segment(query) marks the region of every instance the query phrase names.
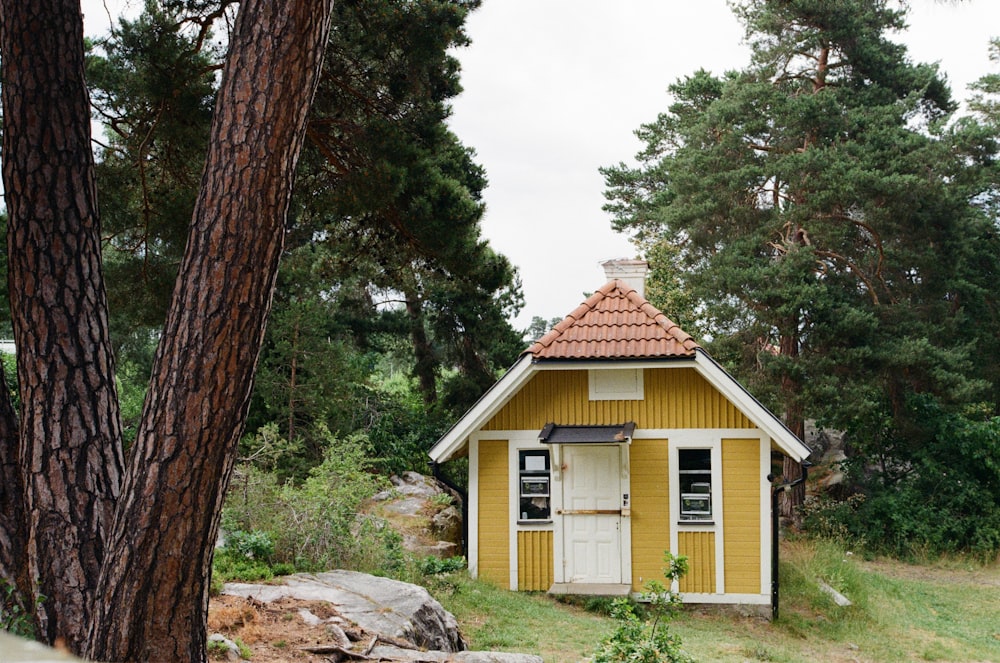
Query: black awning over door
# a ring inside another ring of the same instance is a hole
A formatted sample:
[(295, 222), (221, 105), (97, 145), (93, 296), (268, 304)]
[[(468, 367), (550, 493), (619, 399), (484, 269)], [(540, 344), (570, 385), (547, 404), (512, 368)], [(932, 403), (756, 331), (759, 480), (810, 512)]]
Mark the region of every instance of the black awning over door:
[(617, 425), (591, 426), (546, 424), (539, 434), (539, 441), (546, 444), (601, 444), (630, 443), (636, 426), (634, 422), (628, 422)]

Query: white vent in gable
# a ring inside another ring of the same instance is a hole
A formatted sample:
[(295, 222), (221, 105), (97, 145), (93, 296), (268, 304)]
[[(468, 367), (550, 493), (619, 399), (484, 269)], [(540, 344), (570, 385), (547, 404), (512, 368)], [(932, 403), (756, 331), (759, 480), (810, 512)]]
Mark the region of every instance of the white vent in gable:
[(642, 369), (595, 369), (589, 371), (589, 394), (590, 400), (642, 400), (644, 396), (643, 373)]

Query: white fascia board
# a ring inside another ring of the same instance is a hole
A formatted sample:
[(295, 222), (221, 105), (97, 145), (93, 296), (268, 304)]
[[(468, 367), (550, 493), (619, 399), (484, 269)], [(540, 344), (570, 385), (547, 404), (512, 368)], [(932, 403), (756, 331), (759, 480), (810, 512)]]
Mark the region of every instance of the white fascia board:
[(438, 441), (429, 452), (432, 461), (439, 463), (447, 461), (464, 446), (469, 436), (487, 422), (523, 385), (534, 371), (530, 355), (524, 354)]
[(783, 422), (766, 408), (737, 381), (705, 352), (699, 349), (696, 353), (696, 368), (704, 377), (743, 412), (776, 443), (783, 452), (797, 462), (802, 462), (812, 451), (788, 429)]
[(772, 602), (770, 594), (728, 594), (720, 593), (716, 594), (700, 593), (679, 593), (682, 603), (687, 604), (707, 604), (730, 605), (768, 605)]

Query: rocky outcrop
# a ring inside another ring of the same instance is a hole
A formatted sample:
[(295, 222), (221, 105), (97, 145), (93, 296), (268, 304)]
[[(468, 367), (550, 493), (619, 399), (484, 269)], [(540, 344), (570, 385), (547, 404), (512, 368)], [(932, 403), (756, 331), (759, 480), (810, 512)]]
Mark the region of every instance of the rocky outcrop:
[(390, 527), (401, 535), (404, 548), (413, 553), (424, 556), (429, 555), (445, 558), (462, 555), (462, 521), (460, 496), (435, 478), (409, 471), (390, 478), (393, 488), (380, 492), (371, 498), (366, 511), (388, 523)]
[(485, 651), (467, 651), (454, 654), (447, 654), (442, 652), (406, 650), (389, 645), (374, 647), (369, 656), (374, 660), (401, 662), (426, 663), (542, 663), (542, 659), (537, 656), (525, 654)]
[(283, 584), (271, 585), (258, 585), (231, 583), (225, 585), (221, 593), (268, 602), (288, 597), (303, 600), (321, 600), (331, 603), (341, 616), (366, 631), (408, 641), (418, 647), (446, 652), (457, 652), (467, 649), (460, 635), (457, 622), (423, 587), (394, 580), (351, 571), (339, 570), (316, 574), (298, 574), (286, 577)]
[(281, 579), (283, 584), (261, 585), (230, 583), (223, 587), (223, 595), (242, 597), (255, 605), (287, 603), (280, 608), (284, 614), (290, 614), (289, 600), (307, 602), (314, 606), (328, 605), (333, 610), (320, 617), (305, 609), (298, 609), (298, 617), (306, 623), (322, 628), (326, 635), (319, 642), (310, 636), (311, 646), (301, 648), (306, 652), (335, 657), (326, 660), (363, 660), (434, 663), (542, 663), (541, 657), (515, 653), (467, 651), (456, 621), (424, 588), (404, 582), (347, 571), (332, 571), (318, 574), (298, 574)]

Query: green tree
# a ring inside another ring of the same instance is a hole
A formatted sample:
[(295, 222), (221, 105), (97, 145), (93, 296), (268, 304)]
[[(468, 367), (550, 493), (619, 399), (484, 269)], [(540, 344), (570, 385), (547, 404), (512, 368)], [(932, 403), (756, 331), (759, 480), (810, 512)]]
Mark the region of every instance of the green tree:
[(221, 56), (185, 21), (156, 2), (147, 1), (143, 13), (133, 21), (121, 19), (109, 35), (96, 41), (87, 58), (87, 81), (92, 92), (91, 103), (107, 137), (98, 150), (96, 172), (101, 209), (105, 267), (113, 338), (117, 352), (148, 369), (152, 358), (146, 350), (150, 331), (161, 328), (187, 236), (208, 144), (217, 70)]
[[(654, 271), (679, 266), (680, 289), (698, 302), (692, 312), (711, 340), (711, 349), (783, 414), (786, 424), (801, 437), (807, 416), (850, 430), (862, 451), (899, 458), (902, 450), (886, 448), (873, 432), (876, 418), (905, 426), (907, 394), (916, 391), (936, 394), (946, 402), (961, 403), (981, 396), (983, 384), (971, 370), (969, 347), (984, 335), (982, 321), (969, 319), (964, 305), (990, 298), (989, 275), (979, 270), (982, 260), (997, 249), (996, 228), (973, 202), (984, 189), (979, 170), (996, 146), (962, 127), (948, 130), (946, 122), (954, 108), (947, 88), (934, 67), (912, 64), (888, 34), (903, 27), (904, 14), (885, 2), (750, 1), (735, 4), (753, 52), (747, 69), (718, 76), (700, 70), (669, 87), (675, 101), (668, 110), (636, 133), (645, 144), (635, 168), (623, 164), (604, 170), (615, 228), (632, 234), (640, 244), (671, 247), (664, 263), (653, 262)], [(785, 477), (796, 478), (799, 468), (786, 462)], [(786, 513), (801, 500), (801, 493), (784, 505)]]
[(230, 477), (281, 252), (293, 175), (305, 131), (305, 120), (321, 66), (332, 4), (329, 0), (291, 2), (280, 11), (255, 0), (242, 1), (234, 27), (191, 228), (135, 442), (125, 463), (102, 267), (80, 5), (72, 0), (48, 0), (36, 3), (2, 2), (0, 36), (3, 114), (3, 175), (8, 214), (8, 265), (21, 401), (19, 423), (5, 390), (1, 410), (0, 466), (17, 474), (0, 495), (0, 536), (17, 556), (0, 556), (4, 577), (13, 579), (35, 618), (38, 636), (98, 660), (204, 660), (209, 571), (224, 491)]
[[(481, 192), (487, 181), (472, 152), (447, 130), (448, 100), (459, 92), (458, 63), (448, 50), (468, 43), (463, 30), (466, 14), (480, 3), (466, 0), (350, 0), (336, 4), (325, 69), (309, 121), (308, 141), (300, 170), (286, 254), (306, 253), (288, 262), (307, 262), (314, 305), (337, 318), (323, 324), (342, 330), (329, 347), (367, 351), (369, 341), (379, 333), (405, 334), (411, 339), (411, 361), (427, 404), (436, 403), (442, 391), (448, 400), (468, 404), (512, 358), (514, 332), (505, 321), (521, 302), (515, 269), (480, 238)], [(223, 12), (227, 3), (167, 3), (168, 10), (151, 5), (136, 22), (123, 22), (90, 59), (97, 105), (112, 135), (98, 168), (110, 240), (106, 248), (112, 302), (120, 313), (112, 321), (116, 345), (141, 365), (144, 343), (163, 315), (194, 199), (198, 157), (204, 149), (216, 53), (207, 47), (208, 23), (188, 19)], [(275, 320), (283, 319), (283, 306), (304, 303), (303, 295), (282, 292), (293, 278), (280, 278)], [(264, 368), (282, 360), (269, 354), (287, 349), (274, 331), (265, 347)], [(455, 368), (454, 377), (441, 384), (443, 372)], [(395, 298), (406, 304), (397, 310), (386, 302)]]

